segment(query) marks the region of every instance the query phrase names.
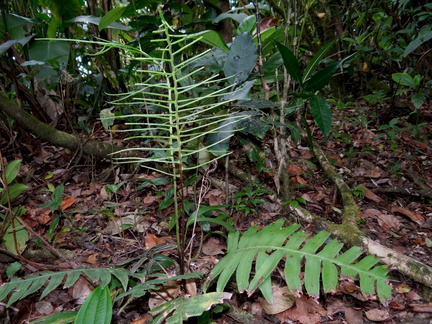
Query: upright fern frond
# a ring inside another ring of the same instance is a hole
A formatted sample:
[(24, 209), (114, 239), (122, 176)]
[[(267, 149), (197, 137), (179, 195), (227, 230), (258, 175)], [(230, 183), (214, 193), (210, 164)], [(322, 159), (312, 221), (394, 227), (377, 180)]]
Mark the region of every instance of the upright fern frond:
[(353, 279), (359, 279), (361, 291), (365, 294), (372, 295), (376, 293), (382, 302), (391, 296), (391, 288), (387, 283), (387, 266), (377, 265), (379, 259), (372, 256), (367, 256), (355, 263), (362, 253), (359, 247), (353, 247), (340, 255), (343, 244), (334, 239), (329, 241), (330, 233), (323, 231), (308, 240), (305, 233), (297, 232), (299, 225), (292, 225), (282, 229), (283, 220), (281, 219), (259, 231), (254, 226), (240, 236), (239, 232), (230, 233), (228, 238), (227, 253), (212, 270), (209, 280), (206, 284), (207, 288), (212, 279), (217, 278), (217, 291), (222, 291), (234, 273), (239, 291), (246, 291), (251, 295), (258, 287), (271, 304), (273, 300), (271, 289), (271, 274), (282, 260), (285, 259), (284, 273), (286, 283), (291, 290), (301, 290), (303, 286), (299, 273), (303, 270), (304, 287), (310, 296), (319, 296), (321, 284), (325, 293), (336, 289), (339, 277), (347, 277)]

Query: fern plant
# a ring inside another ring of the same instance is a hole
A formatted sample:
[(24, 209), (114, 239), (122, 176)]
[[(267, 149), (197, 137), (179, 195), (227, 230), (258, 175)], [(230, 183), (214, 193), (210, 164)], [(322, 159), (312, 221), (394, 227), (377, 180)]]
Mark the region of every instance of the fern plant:
[[(387, 267), (383, 265), (374, 266), (380, 261), (377, 257), (367, 256), (355, 263), (362, 253), (360, 247), (353, 247), (344, 253), (339, 254), (344, 245), (336, 240), (330, 240), (327, 244), (330, 234), (324, 230), (308, 240), (306, 238), (306, 234), (297, 231), (301, 225), (292, 225), (282, 229), (283, 220), (281, 219), (257, 232), (257, 227), (251, 227), (241, 237), (239, 232), (230, 233), (228, 237), (227, 253), (212, 270), (204, 290), (206, 290), (213, 279), (218, 277), (216, 291), (223, 291), (234, 273), (239, 292), (245, 291), (252, 294), (258, 287), (269, 303), (273, 303), (273, 298), (271, 286), (271, 274), (282, 260), (285, 259), (284, 276), (289, 289), (299, 291), (304, 286), (308, 294), (312, 296), (319, 296), (321, 284), (324, 291), (329, 292), (336, 289), (339, 277), (343, 276), (353, 279), (359, 278), (361, 291), (365, 294), (372, 295), (376, 292), (381, 302), (391, 297), (391, 288), (387, 283)], [(303, 284), (300, 278), (303, 260), (304, 266)]]
[[(210, 51), (206, 51), (182, 61), (182, 55), (194, 44), (203, 38), (199, 35), (179, 34), (167, 23), (160, 12), (162, 22), (161, 29), (155, 32), (163, 37), (152, 41), (162, 44), (151, 56), (138, 48), (108, 43), (106, 47), (115, 46), (123, 48), (129, 59), (139, 62), (141, 68), (136, 71), (144, 76), (145, 80), (136, 84), (137, 89), (121, 96), (118, 100), (113, 101), (112, 104), (119, 107), (138, 107), (142, 112), (116, 117), (129, 120), (127, 132), (135, 134), (127, 139), (140, 139), (143, 143), (142, 147), (130, 148), (115, 153), (114, 158), (118, 163), (134, 163), (167, 175), (173, 179), (173, 189), (174, 219), (179, 256), (180, 270), (183, 274), (186, 225), (184, 214), (184, 199), (181, 195), (186, 171), (203, 167), (228, 154), (228, 140), (234, 133), (238, 124), (251, 114), (245, 113), (233, 113), (227, 110), (226, 106), (237, 98), (236, 93), (242, 93), (242, 88), (233, 90), (233, 84), (220, 88), (214, 87), (217, 75), (195, 82), (194, 80), (203, 68), (193, 69), (194, 64)], [(115, 115), (105, 111), (102, 118), (105, 125), (111, 125)], [(158, 167), (161, 163), (166, 167)], [(213, 154), (210, 158), (209, 151)]]

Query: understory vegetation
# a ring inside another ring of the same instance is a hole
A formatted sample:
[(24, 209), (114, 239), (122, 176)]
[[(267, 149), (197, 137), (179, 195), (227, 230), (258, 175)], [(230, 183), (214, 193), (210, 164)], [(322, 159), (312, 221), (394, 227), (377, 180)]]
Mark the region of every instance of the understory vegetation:
[(21, 0), (1, 3), (0, 91), (0, 276), (0, 314), (5, 323), (330, 323), (399, 320), (407, 316), (415, 320), (425, 319), (430, 314), (432, 279), (432, 163), (430, 94), (432, 83), (432, 5), (414, 1), (257, 1), (249, 3), (226, 1), (101, 1)]

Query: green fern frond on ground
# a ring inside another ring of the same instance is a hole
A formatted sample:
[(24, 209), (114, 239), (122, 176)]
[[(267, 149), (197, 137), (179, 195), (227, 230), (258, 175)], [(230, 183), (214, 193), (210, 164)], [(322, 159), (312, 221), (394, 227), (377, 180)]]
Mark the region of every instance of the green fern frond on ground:
[(377, 294), (381, 302), (391, 297), (391, 287), (387, 283), (388, 267), (381, 265), (376, 265), (380, 260), (372, 256), (367, 256), (357, 262), (356, 261), (362, 254), (360, 247), (353, 247), (343, 253), (339, 253), (344, 245), (335, 240), (329, 240), (330, 233), (323, 231), (309, 239), (301, 232), (297, 232), (299, 225), (293, 225), (283, 228), (283, 220), (281, 219), (274, 224), (257, 231), (257, 227), (250, 228), (241, 237), (239, 232), (230, 233), (228, 238), (227, 253), (213, 269), (206, 287), (210, 284), (211, 280), (217, 278), (217, 291), (223, 291), (229, 280), (234, 275), (239, 291), (245, 291), (252, 294), (258, 287), (270, 304), (274, 301), (271, 291), (271, 274), (283, 259), (285, 262), (284, 271), (286, 284), (292, 290), (302, 290), (303, 285), (299, 275), (303, 269), (304, 286), (307, 293), (312, 296), (319, 296), (321, 286), (326, 293), (336, 289), (339, 277), (346, 277), (354, 280), (358, 279), (363, 293), (369, 295)]

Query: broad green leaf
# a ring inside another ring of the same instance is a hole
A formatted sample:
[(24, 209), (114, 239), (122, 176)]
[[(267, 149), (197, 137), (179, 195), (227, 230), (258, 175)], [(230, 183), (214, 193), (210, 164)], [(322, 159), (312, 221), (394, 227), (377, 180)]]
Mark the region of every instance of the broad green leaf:
[(223, 155), (227, 153), (229, 148), (229, 140), (234, 134), (238, 129), (238, 125), (240, 121), (253, 115), (256, 112), (246, 111), (232, 114), (228, 119), (219, 124), (207, 138), (206, 145), (211, 153), (218, 156)]
[[(17, 251), (18, 250), (20, 255), (26, 248), (26, 244), (29, 237), (28, 231), (21, 225), (17, 219), (13, 220), (14, 227), (12, 227), (12, 223), (8, 228), (7, 231), (3, 237), (3, 244), (10, 253), (18, 254)], [(16, 239), (16, 247), (15, 242), (14, 235)]]
[(20, 270), (22, 266), (21, 263), (17, 262), (14, 262), (10, 264), (6, 270), (6, 275), (10, 278), (18, 271)]
[(224, 70), (225, 76), (231, 84), (236, 84), (241, 83), (247, 79), (250, 73), (256, 65), (257, 54), (256, 53), (256, 46), (251, 37), (248, 33), (244, 33), (235, 38), (235, 39), (231, 45), (229, 53), (224, 65)]
[(254, 15), (250, 15), (252, 16), (249, 16), (242, 21), (237, 28), (236, 33), (236, 35), (239, 35), (243, 33), (247, 33), (252, 34), (252, 33), (256, 28), (256, 16)]
[(411, 98), (411, 100), (416, 109), (420, 108), (426, 100), (427, 96), (425, 92), (426, 91), (422, 91), (415, 93)]
[(15, 44), (20, 44), (23, 46), (29, 42), (33, 37), (33, 35), (18, 39), (12, 39), (7, 41), (0, 45), (0, 55), (4, 53), (11, 47)]
[(98, 285), (87, 298), (84, 303), (78, 311), (74, 324), (86, 324), (90, 323), (107, 324), (111, 324), (112, 312), (112, 302), (109, 289), (108, 287), (102, 288)]
[(237, 22), (237, 23), (241, 23), (242, 21), (248, 17), (248, 15), (243, 13), (238, 13), (240, 14), (227, 12), (219, 15), (215, 18), (214, 18), (212, 22), (215, 24), (216, 24), (223, 20), (227, 19), (231, 19)]
[(332, 113), (331, 108), (328, 102), (323, 98), (319, 96), (312, 96), (310, 99), (310, 108), (311, 114), (316, 122), (320, 128), (325, 138), (327, 138), (331, 130), (332, 126)]
[(100, 111), (100, 118), (105, 131), (109, 131), (111, 127), (114, 123), (115, 119), (115, 114), (111, 112), (113, 108), (107, 108)]
[(296, 81), (302, 86), (302, 73), (300, 68), (300, 64), (299, 62), (292, 51), (288, 48), (281, 44), (280, 42), (276, 41), (276, 45), (278, 49), (282, 56), (283, 61), (286, 68), (291, 77)]
[(20, 165), (22, 161), (23, 160), (14, 160), (7, 165), (6, 170), (6, 182), (8, 186), (16, 177), (19, 171)]
[(122, 17), (124, 10), (125, 12), (126, 6), (119, 6), (117, 7), (112, 9), (103, 16), (99, 23), (98, 27), (99, 31), (106, 28), (110, 25), (115, 22)]
[(53, 273), (49, 280), (48, 284), (44, 290), (40, 298), (41, 301), (44, 297), (45, 297), (51, 292), (57, 288), (62, 282), (65, 275), (65, 273)]
[(205, 31), (190, 35), (193, 38), (200, 38), (200, 42), (201, 41), (209, 45), (220, 49), (224, 51), (224, 52), (228, 52), (229, 48), (226, 43), (220, 35), (220, 34), (215, 31), (211, 30), (206, 30), (208, 31)]
[(67, 42), (54, 40), (53, 41), (35, 40), (29, 47), (29, 57), (31, 60), (48, 62), (46, 61), (56, 60), (60, 66), (66, 67), (69, 58), (70, 52), (70, 46)]
[(330, 80), (331, 79), (342, 62), (336, 62), (326, 67), (312, 75), (307, 81), (304, 86), (304, 90), (306, 91), (315, 92), (320, 90), (328, 84)]
[(322, 61), (325, 55), (330, 48), (334, 45), (335, 41), (331, 41), (331, 42), (323, 46), (319, 52), (309, 61), (305, 69), (303, 79), (303, 83), (305, 83), (313, 73), (316, 68)]
[(77, 312), (61, 312), (59, 313), (55, 313), (45, 317), (39, 318), (29, 323), (30, 324), (68, 324), (74, 322), (75, 318), (76, 318)]
[[(19, 196), (21, 193), (28, 189), (28, 187), (22, 184), (18, 183), (15, 183), (8, 187), (9, 195), (9, 199), (12, 200)], [(7, 198), (6, 194), (3, 194), (1, 197), (0, 203), (1, 205), (5, 205), (7, 202)]]
[[(207, 311), (214, 305), (224, 303), (223, 299), (231, 299), (231, 294), (222, 292), (212, 292), (188, 298), (182, 297), (169, 301), (153, 309), (150, 313), (153, 315), (160, 314), (155, 317), (152, 323), (157, 324), (164, 322), (171, 324), (180, 324), (192, 317), (200, 316), (206, 311)], [(174, 313), (170, 314), (174, 309)]]
[[(5, 18), (5, 21), (2, 18), (0, 22), (0, 27), (3, 32), (7, 32), (11, 40), (24, 38), (28, 32), (29, 28), (34, 22), (32, 19), (25, 17), (12, 13), (7, 13), (3, 12), (3, 16), (1, 16)], [(4, 25), (4, 21), (6, 24), (6, 26)], [(7, 25), (7, 31), (6, 29)]]
[[(91, 16), (91, 15), (86, 16), (82, 15), (69, 20), (66, 22), (74, 22), (87, 23), (91, 23), (96, 25), (99, 26), (101, 19), (100, 17)], [(119, 23), (115, 22), (114, 22), (104, 28), (108, 28), (117, 29), (121, 30), (128, 31), (132, 29), (131, 27), (123, 25)]]
[(406, 57), (420, 46), (425, 42), (430, 41), (428, 40), (432, 39), (432, 30), (431, 30), (422, 35), (420, 35), (415, 39), (409, 43), (405, 50), (403, 54), (403, 57)]
[(392, 76), (392, 80), (401, 85), (409, 87), (414, 87), (415, 85), (414, 79), (409, 74), (405, 73), (393, 73)]

